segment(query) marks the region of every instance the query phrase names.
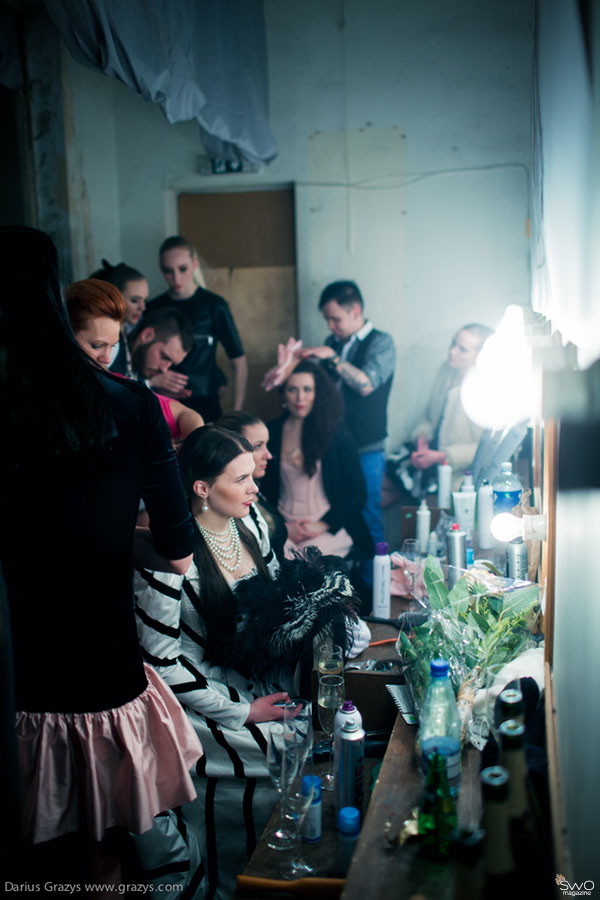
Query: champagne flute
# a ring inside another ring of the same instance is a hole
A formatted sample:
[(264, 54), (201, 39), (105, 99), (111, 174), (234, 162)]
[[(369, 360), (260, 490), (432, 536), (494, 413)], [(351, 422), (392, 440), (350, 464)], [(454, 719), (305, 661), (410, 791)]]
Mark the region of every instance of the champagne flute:
[(295, 840), (292, 850), (292, 858), (281, 864), (280, 873), (285, 879), (294, 879), (315, 875), (315, 868), (308, 863), (302, 856), (300, 849), (301, 844), (300, 839), (302, 825), (312, 802), (316, 791), (314, 783), (306, 783), (303, 779), (301, 784), (296, 784), (293, 790), (288, 794), (288, 811), (293, 823), (293, 828)]
[(287, 720), (290, 725), (296, 731), (296, 740), (294, 746), (295, 751), (298, 757), (298, 763), (297, 774), (301, 775), (305, 764), (312, 750), (313, 742), (312, 705), (310, 700), (296, 698), (286, 705), (286, 711), (289, 710), (289, 717)]
[(285, 720), (272, 725), (269, 731), (267, 750), (267, 761), (269, 774), (274, 785), (280, 796), (280, 822), (277, 827), (268, 831), (265, 836), (265, 841), (270, 848), (277, 850), (287, 849), (294, 844), (295, 837), (293, 832), (287, 827), (286, 819), (287, 807), (287, 793), (296, 775), (298, 768), (297, 734), (290, 722)]
[(343, 652), (341, 646), (329, 642), (322, 645), (319, 650), (318, 670), (320, 675), (328, 674), (333, 675), (343, 675)]
[[(345, 698), (344, 678), (340, 675), (321, 675), (319, 679), (318, 700), (319, 721), (322, 729), (332, 741), (334, 733), (334, 725), (335, 715)], [(331, 770), (332, 764), (330, 749), (328, 772), (322, 778), (322, 787), (326, 790), (332, 790), (334, 778)]]
[(408, 583), (410, 596), (414, 598), (416, 595), (416, 586), (418, 581), (421, 558), (420, 546), (418, 540), (413, 538), (408, 538), (403, 541), (401, 552), (405, 562), (404, 573)]

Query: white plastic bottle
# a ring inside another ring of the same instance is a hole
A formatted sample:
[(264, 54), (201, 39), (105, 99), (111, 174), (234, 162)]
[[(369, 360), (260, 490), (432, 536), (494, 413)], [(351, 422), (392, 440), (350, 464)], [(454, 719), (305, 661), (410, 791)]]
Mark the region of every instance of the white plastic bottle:
[(373, 560), (373, 615), (378, 617), (389, 618), (390, 614), (390, 589), (391, 563), (389, 553), (389, 546), (387, 542), (381, 542), (376, 544), (376, 554)]
[(303, 841), (310, 843), (315, 843), (321, 839), (322, 831), (322, 783), (319, 776), (311, 775), (305, 775), (302, 779), (301, 787), (302, 793), (308, 796), (312, 791), (313, 795), (312, 801), (303, 823), (302, 830)]
[(438, 466), (438, 507), (446, 509), (451, 508), (452, 466), (446, 461)]
[(425, 499), (422, 499), (416, 514), (416, 535), (419, 546), (419, 550), (423, 554), (427, 553), (431, 519), (431, 511), (428, 506)]
[(478, 490), (478, 538), (477, 543), (479, 548), (486, 549), (493, 547), (494, 542), (491, 530), (491, 522), (494, 515), (493, 500), (493, 492), (492, 487), (487, 480), (484, 480)]
[(427, 554), (436, 557), (438, 554), (438, 550), (439, 544), (437, 534), (435, 530), (430, 532), (428, 542), (427, 550)]
[(477, 497), (473, 484), (472, 476), (470, 472), (465, 472), (465, 476), (461, 486), (460, 491), (452, 493), (455, 516), (457, 520), (465, 531), (469, 541), (473, 540), (473, 535), (475, 520), (475, 509)]

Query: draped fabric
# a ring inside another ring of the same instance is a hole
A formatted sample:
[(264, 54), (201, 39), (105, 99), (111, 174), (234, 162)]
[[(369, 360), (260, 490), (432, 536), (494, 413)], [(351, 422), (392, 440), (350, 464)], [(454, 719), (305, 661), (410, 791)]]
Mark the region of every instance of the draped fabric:
[(120, 0), (44, 0), (45, 8), (71, 54), (77, 62), (115, 78), (159, 105), (170, 123), (197, 119), (205, 147), (210, 156), (262, 164), (273, 161), (278, 151), (268, 124), (268, 84), (266, 44), (262, 0), (138, 0), (134, 3), (125, 3)]

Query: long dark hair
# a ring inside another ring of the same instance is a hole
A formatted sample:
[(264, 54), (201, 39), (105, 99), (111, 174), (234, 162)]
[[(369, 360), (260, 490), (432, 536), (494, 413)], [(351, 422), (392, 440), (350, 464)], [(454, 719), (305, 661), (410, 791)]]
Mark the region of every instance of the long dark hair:
[(58, 255), (54, 242), (42, 231), (25, 227), (2, 227), (0, 231), (0, 257), (3, 274), (2, 294), (0, 300), (0, 402), (11, 439), (4, 442), (2, 458), (15, 464), (27, 456), (75, 451), (106, 446), (115, 432), (115, 424), (108, 398), (102, 387), (101, 375), (75, 340), (62, 298)]
[(129, 281), (146, 280), (144, 275), (136, 269), (123, 262), (113, 265), (109, 263), (106, 259), (102, 259), (102, 267), (91, 274), (90, 277), (96, 279), (108, 282), (114, 285), (122, 292), (126, 286)]
[[(190, 592), (190, 599), (205, 622), (206, 634), (205, 658), (216, 662), (223, 654), (223, 642), (231, 641), (236, 631), (236, 608), (234, 595), (230, 588), (200, 532), (196, 528), (194, 554), (194, 561), (198, 572), (199, 590), (197, 597)], [(194, 430), (183, 442), (178, 458), (190, 509), (195, 495), (193, 491), (194, 482), (199, 480), (211, 483), (222, 474), (229, 463), (244, 452), (252, 453), (252, 447), (244, 437), (215, 425), (207, 425)], [(240, 519), (236, 521), (241, 540), (247, 549), (261, 574), (267, 574), (267, 569), (256, 540)]]
[[(332, 379), (328, 376), (321, 365), (308, 360), (303, 360), (295, 368), (290, 377), (297, 373), (308, 373), (313, 375), (315, 384), (315, 396), (313, 408), (303, 423), (301, 441), (301, 445), (304, 461), (304, 471), (310, 477), (315, 473), (318, 461), (323, 458), (343, 418), (343, 401), (341, 395)], [(285, 385), (281, 388), (283, 393)]]
[(220, 427), (224, 428), (237, 434), (243, 436), (244, 428), (264, 424), (264, 422), (257, 416), (251, 413), (243, 411), (229, 411), (219, 418), (216, 424)]

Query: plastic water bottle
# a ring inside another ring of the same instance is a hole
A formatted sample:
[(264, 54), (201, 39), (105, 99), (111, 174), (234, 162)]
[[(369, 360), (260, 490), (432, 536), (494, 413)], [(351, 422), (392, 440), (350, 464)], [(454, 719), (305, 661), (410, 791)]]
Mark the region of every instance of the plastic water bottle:
[(522, 486), (519, 479), (512, 471), (512, 465), (509, 461), (501, 464), (501, 470), (498, 476), (493, 480), (493, 501), (494, 515), (501, 513), (510, 513), (514, 507), (519, 505), (522, 493)]
[(376, 554), (373, 560), (373, 615), (378, 617), (389, 618), (390, 614), (390, 593), (391, 563), (389, 553), (389, 546), (387, 542), (380, 542), (376, 544)]
[(447, 660), (437, 659), (430, 663), (431, 679), (421, 711), (418, 741), (420, 746), (423, 772), (426, 776), (429, 769), (429, 758), (434, 752), (444, 757), (450, 791), (453, 796), (458, 795), (460, 784), (461, 762), (461, 725), (453, 688), (448, 675), (449, 665)]

